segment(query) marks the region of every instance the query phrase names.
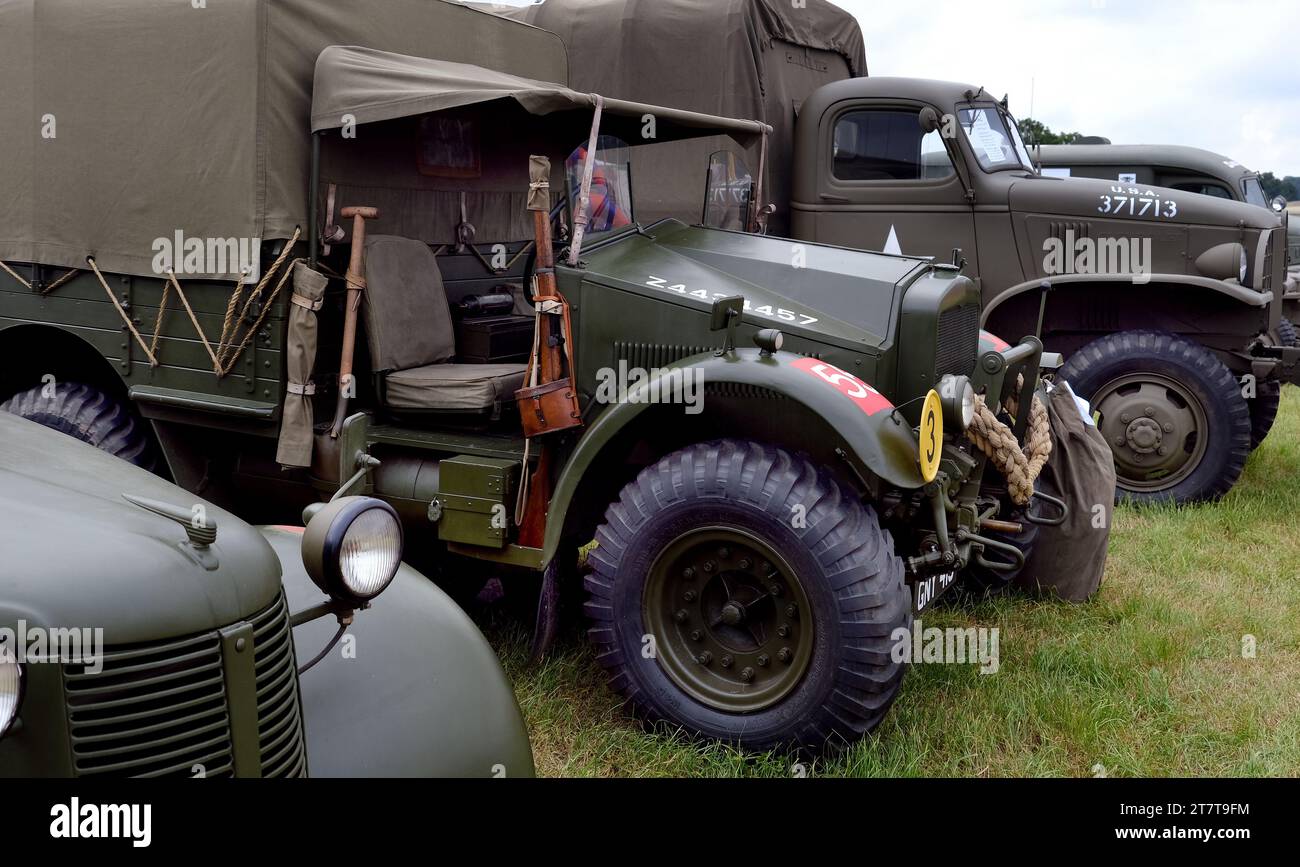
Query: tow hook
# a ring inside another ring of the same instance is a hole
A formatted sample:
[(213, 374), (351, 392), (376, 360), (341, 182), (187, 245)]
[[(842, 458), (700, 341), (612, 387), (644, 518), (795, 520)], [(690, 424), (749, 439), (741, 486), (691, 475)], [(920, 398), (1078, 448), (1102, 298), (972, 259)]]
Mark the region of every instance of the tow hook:
[[(983, 547), (975, 551), (974, 562), (990, 570), (1000, 572), (1014, 572), (1023, 568), (1025, 561), (1024, 553), (1013, 545), (988, 538), (964, 529), (958, 529), (955, 534), (958, 542), (970, 541)], [(986, 560), (983, 555), (983, 548), (990, 548), (1004, 552), (1013, 558), (1014, 562), (1010, 563)]]

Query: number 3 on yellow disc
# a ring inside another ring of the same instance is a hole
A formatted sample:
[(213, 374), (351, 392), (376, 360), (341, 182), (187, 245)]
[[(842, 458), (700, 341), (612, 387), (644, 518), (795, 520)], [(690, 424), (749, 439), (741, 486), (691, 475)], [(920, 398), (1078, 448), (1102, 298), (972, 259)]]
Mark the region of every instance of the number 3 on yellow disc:
[(928, 483), (936, 478), (942, 453), (943, 437), (942, 407), (939, 396), (935, 390), (931, 389), (926, 396), (921, 416), (919, 443), (919, 463), (923, 480)]

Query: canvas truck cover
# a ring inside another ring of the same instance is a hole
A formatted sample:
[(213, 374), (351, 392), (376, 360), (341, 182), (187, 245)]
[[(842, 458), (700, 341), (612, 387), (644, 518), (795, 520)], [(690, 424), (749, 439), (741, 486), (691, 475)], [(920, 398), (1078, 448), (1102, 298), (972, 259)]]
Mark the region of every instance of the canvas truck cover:
[[(489, 6), (500, 13), (557, 33), (568, 47), (570, 66), (569, 86), (576, 90), (725, 116), (757, 119), (773, 126), (764, 198), (778, 205), (769, 227), (778, 234), (787, 229), (795, 112), (798, 104), (822, 84), (867, 74), (864, 40), (854, 17), (826, 0), (795, 4), (787, 0), (545, 0), (539, 5), (510, 10)], [(727, 147), (725, 141), (678, 143), (638, 156), (634, 180), (639, 213), (646, 218), (674, 216), (696, 221), (701, 215), (709, 152)], [(754, 151), (746, 157), (751, 171), (756, 172), (760, 156)]]
[(139, 275), (153, 275), (154, 240), (182, 234), (187, 238), (253, 238), (267, 242), (290, 237), (296, 227), (307, 228), (311, 86), (317, 55), (330, 44), (358, 45), (426, 57), (467, 61), (542, 80), (567, 80), (566, 52), (556, 35), (443, 0), (208, 0), (202, 8), (173, 0), (0, 0), (0, 106), (7, 121), (0, 126), (0, 260), (83, 268), (90, 254), (102, 270)]
[[(526, 78), (472, 64), (412, 56), (355, 46), (331, 46), (320, 52), (315, 69), (311, 116), (313, 131), (338, 128), (343, 116), (350, 116), (355, 124), (372, 123), (505, 99), (513, 100), (531, 115), (542, 115), (570, 111), (582, 111), (580, 131), (588, 129), (597, 100), (596, 94), (577, 92), (559, 83)], [(610, 98), (604, 102), (605, 119), (601, 130), (620, 132), (628, 138), (643, 125), (642, 117), (649, 112), (657, 116), (666, 140), (723, 132), (745, 142), (758, 139), (770, 128), (756, 121), (721, 117)]]

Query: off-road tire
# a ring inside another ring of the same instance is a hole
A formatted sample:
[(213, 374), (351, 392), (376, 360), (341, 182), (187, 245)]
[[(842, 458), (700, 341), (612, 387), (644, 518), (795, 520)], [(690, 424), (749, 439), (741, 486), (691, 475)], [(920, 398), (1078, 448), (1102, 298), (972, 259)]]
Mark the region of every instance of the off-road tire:
[[(976, 593), (998, 594), (1006, 591), (1023, 571), (1025, 565), (1006, 571), (1000, 571), (972, 562), (961, 576), (967, 589)], [(1039, 534), (1039, 526), (1027, 520), (1021, 515), (1010, 518), (1021, 523), (1021, 532), (1015, 534), (992, 531), (985, 533), (989, 538), (1015, 546), (1024, 556), (1026, 561), (1031, 557)], [(1010, 556), (1001, 551), (985, 550), (985, 560), (1011, 565), (1015, 562)]]
[[(911, 630), (911, 596), (890, 534), (881, 527), (873, 509), (808, 460), (776, 447), (740, 440), (723, 440), (693, 445), (673, 453), (641, 471), (608, 509), (597, 534), (598, 547), (588, 557), (593, 570), (586, 578), (589, 637), (613, 687), (642, 719), (666, 722), (695, 735), (727, 741), (751, 750), (787, 747), (812, 749), (856, 740), (878, 725), (898, 694), (906, 666), (891, 657), (895, 629)], [(658, 658), (645, 658), (646, 615), (642, 598), (661, 553), (702, 526), (726, 526), (762, 539), (790, 564), (810, 607), (812, 643), (805, 670), (795, 686), (774, 704), (746, 713), (726, 712), (693, 697), (674, 681)], [(801, 510), (806, 520), (796, 522), (790, 517)]]
[(1235, 375), (1207, 348), (1174, 334), (1146, 331), (1130, 331), (1111, 334), (1091, 342), (1073, 354), (1058, 375), (1069, 382), (1075, 393), (1093, 402), (1093, 410), (1100, 410), (1096, 392), (1122, 376), (1154, 374), (1179, 384), (1192, 394), (1205, 418), (1204, 433), (1206, 440), (1203, 454), (1180, 481), (1159, 491), (1127, 488), (1122, 467), (1117, 459), (1117, 499), (1135, 502), (1162, 502), (1185, 503), (1214, 500), (1226, 493), (1236, 483), (1250, 454), (1251, 432), (1250, 409)]
[(1286, 347), (1294, 347), (1300, 344), (1300, 337), (1297, 333), (1296, 327), (1292, 321), (1286, 317), (1282, 317), (1278, 329), (1278, 337), (1280, 345)]
[[(104, 392), (90, 385), (72, 382), (60, 382), (49, 386), (38, 386), (16, 394), (0, 405), (0, 409), (66, 434), (147, 470), (155, 471), (157, 460), (151, 437), (144, 424), (132, 410)], [(45, 396), (46, 388), (54, 388), (53, 396)]]

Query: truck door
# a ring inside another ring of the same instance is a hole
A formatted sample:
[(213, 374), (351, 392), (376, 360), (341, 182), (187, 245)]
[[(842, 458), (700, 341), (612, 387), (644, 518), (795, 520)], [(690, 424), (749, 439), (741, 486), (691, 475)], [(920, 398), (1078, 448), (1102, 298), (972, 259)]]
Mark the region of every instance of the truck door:
[(931, 256), (949, 262), (954, 248), (961, 248), (969, 263), (967, 274), (978, 276), (973, 209), (966, 197), (966, 188), (954, 168), (952, 152), (956, 141), (943, 135), (943, 129), (924, 130), (921, 106), (858, 103), (831, 107), (826, 114), (829, 122), (821, 125), (817, 198), (815, 202), (801, 202), (797, 207), (809, 211), (795, 216), (798, 236), (809, 240), (875, 251)]

